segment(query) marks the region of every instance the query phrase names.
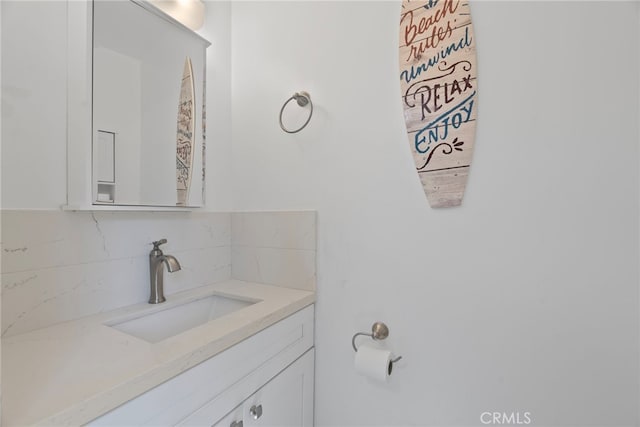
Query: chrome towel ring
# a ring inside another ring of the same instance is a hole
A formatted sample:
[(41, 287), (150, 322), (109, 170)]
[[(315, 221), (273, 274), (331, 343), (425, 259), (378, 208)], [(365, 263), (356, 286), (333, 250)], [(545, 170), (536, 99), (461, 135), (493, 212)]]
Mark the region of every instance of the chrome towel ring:
[[(304, 91), (294, 93), (294, 94), (285, 102), (280, 111), (279, 119), (279, 123), (282, 130), (288, 133), (296, 133), (300, 131), (305, 128), (311, 119), (313, 112), (313, 104), (311, 101), (309, 93)], [(299, 128), (295, 130), (290, 130), (285, 127), (282, 121), (282, 116), (284, 110), (288, 104), (291, 100), (296, 100), (297, 104), (301, 107), (305, 107), (309, 103), (310, 109), (309, 116), (303, 125)]]

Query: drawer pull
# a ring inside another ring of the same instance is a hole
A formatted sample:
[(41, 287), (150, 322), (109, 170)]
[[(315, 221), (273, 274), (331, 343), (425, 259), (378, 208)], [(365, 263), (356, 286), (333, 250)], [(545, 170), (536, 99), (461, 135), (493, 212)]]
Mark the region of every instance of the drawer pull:
[(253, 405), (250, 409), (249, 413), (255, 420), (259, 419), (262, 415), (262, 405)]
[(230, 425), (230, 427), (243, 427), (243, 421), (241, 420), (239, 421), (233, 421)]

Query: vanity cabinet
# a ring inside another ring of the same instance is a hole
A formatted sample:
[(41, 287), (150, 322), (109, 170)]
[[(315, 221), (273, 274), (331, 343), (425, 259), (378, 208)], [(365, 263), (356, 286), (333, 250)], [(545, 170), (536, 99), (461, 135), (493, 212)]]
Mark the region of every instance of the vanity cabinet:
[(253, 426), (313, 426), (314, 352), (314, 306), (311, 305), (258, 332), (224, 351), (94, 420), (88, 425), (101, 426), (147, 425), (218, 426), (248, 427)]
[(314, 350), (311, 349), (279, 374), (233, 409), (222, 418), (217, 418), (222, 409), (214, 402), (204, 407), (183, 421), (180, 426), (250, 427), (254, 426), (289, 427), (309, 427), (313, 425), (313, 392)]

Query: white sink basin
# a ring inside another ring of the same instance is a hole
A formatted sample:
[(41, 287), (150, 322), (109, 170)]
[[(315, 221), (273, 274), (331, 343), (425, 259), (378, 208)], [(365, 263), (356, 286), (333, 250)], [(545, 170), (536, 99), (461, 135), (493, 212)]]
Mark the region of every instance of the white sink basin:
[(211, 295), (197, 300), (188, 302), (175, 306), (168, 306), (164, 309), (147, 314), (143, 314), (132, 319), (120, 320), (104, 323), (106, 325), (130, 335), (140, 338), (151, 343), (155, 343), (183, 332), (253, 304), (258, 301), (249, 301), (216, 295)]

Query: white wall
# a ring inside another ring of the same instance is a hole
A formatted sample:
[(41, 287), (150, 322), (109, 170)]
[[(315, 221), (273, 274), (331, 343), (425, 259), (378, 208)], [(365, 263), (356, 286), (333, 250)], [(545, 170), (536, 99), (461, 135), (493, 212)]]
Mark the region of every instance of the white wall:
[[(0, 368), (0, 421), (2, 418), (2, 385), (1, 387), (2, 373)], [(2, 113), (2, 102), (0, 102), (0, 133), (1, 135), (2, 121), (3, 116)], [(1, 293), (0, 296), (0, 330), (2, 327), (2, 322), (1, 320), (2, 314)], [(2, 57), (0, 54), (0, 83), (2, 80)], [(0, 173), (0, 199), (1, 201), (2, 185), (2, 177)], [(2, 366), (2, 362), (1, 339), (0, 342), (0, 367)], [(2, 7), (0, 7), (0, 26), (2, 22)], [(0, 46), (2, 46), (2, 35), (0, 30)], [(0, 241), (2, 241), (2, 229), (0, 226)], [(0, 151), (0, 165), (2, 164), (2, 160), (1, 148)], [(0, 269), (1, 267), (1, 258), (0, 260)]]
[(1, 1), (0, 6), (2, 10), (2, 125), (2, 208), (57, 208), (66, 202), (66, 2), (60, 1), (26, 2), (12, 1)]
[[(95, 180), (100, 180), (99, 174), (96, 169), (101, 165), (105, 171), (112, 170), (116, 188), (115, 192), (116, 200), (120, 203), (136, 204), (143, 200), (140, 189), (141, 151), (141, 82), (142, 78), (140, 61), (107, 48), (95, 47), (94, 52), (94, 79), (99, 79), (103, 84), (95, 86), (93, 94), (95, 100), (100, 100), (100, 102), (94, 102), (93, 109), (96, 113), (93, 125), (98, 135), (99, 130), (114, 133), (112, 146), (114, 154), (112, 162), (105, 162), (103, 155), (94, 156), (94, 173), (98, 176)], [(98, 143), (94, 141), (94, 150), (98, 148)]]
[[(530, 412), (534, 425), (636, 425), (638, 421), (638, 74), (638, 19), (632, 2), (472, 2), (479, 61), (479, 115), (476, 152), (462, 208), (430, 210), (420, 187), (407, 145), (400, 101), (397, 64), (399, 2), (234, 2), (232, 7), (233, 133), (233, 196), (235, 210), (318, 208), (318, 266), (316, 420), (318, 425), (478, 425), (483, 411)], [(375, 319), (387, 322), (392, 332), (387, 344), (404, 357), (389, 384), (383, 387), (357, 375), (352, 368), (351, 334), (369, 327)], [(296, 90), (309, 90), (316, 108), (311, 124), (298, 135), (286, 135), (278, 128), (277, 115), (283, 102)]]
[(231, 47), (231, 8), (230, 3), (221, 1), (206, 1), (205, 20), (205, 25), (198, 33), (213, 43), (207, 50), (206, 115), (206, 209), (217, 211), (232, 211), (231, 158)]

